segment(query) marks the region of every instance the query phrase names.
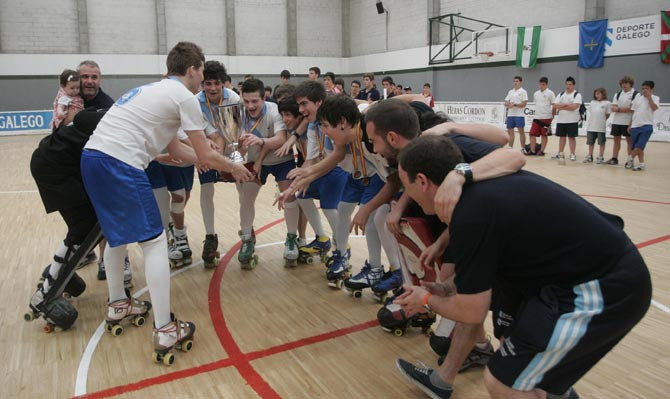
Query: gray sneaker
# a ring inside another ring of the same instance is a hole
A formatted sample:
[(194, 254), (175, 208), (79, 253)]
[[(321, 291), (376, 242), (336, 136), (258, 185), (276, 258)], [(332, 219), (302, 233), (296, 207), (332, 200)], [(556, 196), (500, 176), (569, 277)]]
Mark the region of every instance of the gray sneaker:
[(443, 389), (432, 384), (430, 380), (430, 376), (433, 370), (428, 368), (423, 368), (417, 367), (410, 363), (402, 359), (396, 359), (396, 368), (410, 381), (418, 387), (432, 399), (449, 399), (453, 391), (453, 388)]
[(627, 160), (624, 166), (626, 169), (630, 169), (633, 168), (634, 165), (633, 160)]
[[(480, 349), (476, 344), (463, 362), (459, 369), (459, 373), (467, 370), (473, 367), (482, 367), (486, 366), (489, 360), (494, 354), (494, 349), (492, 345), (489, 341), (484, 349)], [(445, 355), (438, 357), (438, 365), (441, 365), (444, 361), (446, 357), (446, 353)]]

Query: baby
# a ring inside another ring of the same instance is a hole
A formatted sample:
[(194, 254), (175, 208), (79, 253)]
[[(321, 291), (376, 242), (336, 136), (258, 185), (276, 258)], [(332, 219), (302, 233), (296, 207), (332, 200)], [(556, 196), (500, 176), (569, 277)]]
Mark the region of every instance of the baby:
[(59, 126), (71, 123), (77, 113), (83, 109), (83, 100), (80, 94), (80, 78), (78, 72), (66, 68), (59, 76), (60, 88), (54, 100), (53, 107), (53, 117), (51, 125), (52, 129), (56, 130)]

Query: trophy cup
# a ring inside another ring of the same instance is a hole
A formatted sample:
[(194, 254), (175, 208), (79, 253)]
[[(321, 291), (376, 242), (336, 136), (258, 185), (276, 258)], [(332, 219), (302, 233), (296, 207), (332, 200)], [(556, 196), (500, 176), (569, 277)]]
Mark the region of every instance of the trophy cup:
[(228, 156), (231, 161), (235, 163), (244, 163), (246, 158), (238, 151), (239, 143), (239, 139), (243, 132), (244, 128), (244, 110), (241, 104), (229, 105), (215, 106), (213, 118), (222, 135), (231, 148), (232, 153)]

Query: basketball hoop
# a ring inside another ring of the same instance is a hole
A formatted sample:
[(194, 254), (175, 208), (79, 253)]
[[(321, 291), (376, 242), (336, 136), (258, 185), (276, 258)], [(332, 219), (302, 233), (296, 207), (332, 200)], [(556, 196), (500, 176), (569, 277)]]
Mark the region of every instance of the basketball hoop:
[(493, 52), (489, 51), (483, 51), (478, 53), (479, 57), (482, 61), (486, 62), (490, 59), (488, 58), (491, 57), (495, 54)]

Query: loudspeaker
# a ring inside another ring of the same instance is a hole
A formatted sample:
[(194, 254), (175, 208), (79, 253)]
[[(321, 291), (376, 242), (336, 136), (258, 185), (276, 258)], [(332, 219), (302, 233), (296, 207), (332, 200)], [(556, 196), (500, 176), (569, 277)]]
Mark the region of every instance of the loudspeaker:
[(383, 14), (384, 12), (384, 8), (381, 0), (379, 0), (376, 2), (376, 6), (378, 14)]

